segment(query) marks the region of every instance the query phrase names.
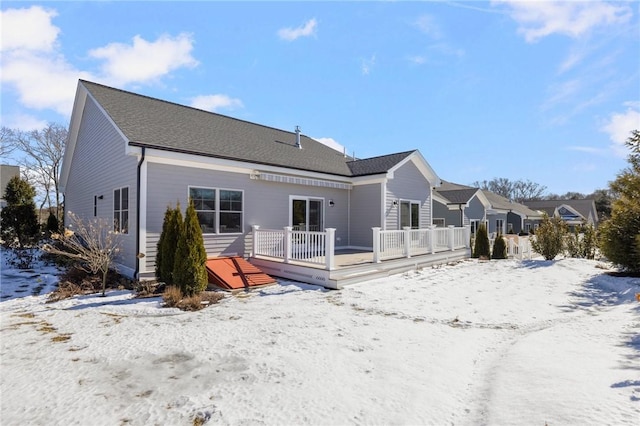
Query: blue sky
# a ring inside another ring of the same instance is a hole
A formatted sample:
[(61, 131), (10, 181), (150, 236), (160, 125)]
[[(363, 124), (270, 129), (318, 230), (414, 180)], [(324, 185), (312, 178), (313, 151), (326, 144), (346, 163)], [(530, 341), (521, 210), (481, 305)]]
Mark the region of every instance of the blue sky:
[(500, 177), (529, 180), (546, 186), (549, 193), (588, 192), (605, 187), (627, 163), (624, 142), (631, 130), (640, 128), (640, 2), (543, 1), (361, 2), (1, 2), (1, 125), (24, 130), (43, 127), (48, 122), (68, 124), (77, 82), (79, 78), (291, 131), (299, 124), (304, 134), (343, 147), (360, 159), (418, 148), (441, 178), (463, 184)]

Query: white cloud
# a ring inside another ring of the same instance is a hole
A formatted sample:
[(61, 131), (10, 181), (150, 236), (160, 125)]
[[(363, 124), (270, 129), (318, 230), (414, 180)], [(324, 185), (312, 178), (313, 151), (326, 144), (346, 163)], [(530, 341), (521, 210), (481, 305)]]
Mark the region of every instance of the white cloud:
[(5, 11), (0, 11), (0, 21), (2, 25), (2, 36), (0, 39), (0, 44), (2, 52), (20, 49), (48, 52), (54, 49), (56, 40), (59, 33), (60, 29), (51, 23), (52, 18), (58, 15), (55, 10), (47, 10), (39, 6), (33, 6), (29, 8), (19, 9), (9, 9)]
[(151, 81), (165, 75), (178, 68), (184, 67), (193, 68), (199, 64), (191, 55), (193, 47), (193, 40), (191, 35), (182, 32), (176, 38), (165, 34), (159, 37), (156, 41), (150, 42), (137, 35), (133, 39), (133, 44), (112, 43), (100, 48), (93, 49), (88, 53), (92, 57), (106, 61), (102, 68), (105, 77), (113, 83), (118, 85)]
[(283, 28), (278, 31), (278, 36), (282, 39), (288, 41), (293, 41), (301, 37), (306, 37), (311, 36), (316, 34), (317, 22), (315, 18), (312, 18), (303, 25), (299, 27), (295, 28)]
[(340, 144), (332, 138), (312, 138), (315, 140), (341, 153), (345, 153), (345, 148), (344, 146)]
[(620, 24), (629, 21), (632, 15), (632, 9), (626, 4), (615, 4), (599, 1), (535, 1), (527, 2), (515, 0), (493, 0), (491, 5), (503, 4), (508, 7), (510, 16), (520, 25), (518, 32), (524, 36), (527, 42), (532, 43), (552, 34), (560, 34), (575, 38), (588, 34), (592, 30), (597, 27)]
[(13, 129), (19, 129), (25, 131), (40, 130), (46, 127), (48, 123), (45, 121), (31, 115), (25, 114), (7, 115), (9, 116), (3, 114), (0, 118), (0, 123), (3, 127), (7, 127)]
[(229, 109), (242, 108), (244, 106), (241, 100), (222, 94), (216, 94), (212, 95), (204, 95), (198, 96), (192, 99), (190, 104), (192, 107), (208, 111), (214, 112), (221, 108)]
[(611, 114), (608, 120), (601, 128), (602, 131), (608, 134), (610, 139), (613, 143), (612, 148), (616, 154), (623, 157), (628, 155), (628, 150), (624, 144), (631, 134), (631, 131), (640, 129), (640, 109), (637, 102), (624, 103), (627, 108), (626, 112)]
[[(1, 12), (2, 35), (1, 39), (2, 53), (0, 57), (0, 79), (4, 90), (13, 90), (21, 106), (32, 109), (51, 109), (68, 118), (71, 112), (78, 79), (94, 80), (117, 86), (123, 86), (129, 83), (142, 83), (154, 81), (180, 67), (195, 67), (197, 62), (191, 55), (193, 41), (190, 35), (181, 34), (176, 37), (165, 35), (152, 42), (147, 41), (138, 36), (134, 37), (132, 45), (114, 43), (88, 52), (92, 57), (105, 61), (101, 74), (80, 70), (70, 63), (62, 53), (58, 39), (61, 29), (53, 24), (53, 19), (58, 15), (56, 11), (35, 6), (27, 9), (8, 9)], [(22, 112), (5, 110), (3, 115), (21, 116)], [(27, 120), (20, 128), (30, 124)]]
[(412, 24), (417, 28), (423, 33), (431, 37), (431, 38), (438, 39), (442, 38), (442, 32), (434, 17), (426, 14), (421, 16)]
[(362, 59), (361, 64), (361, 71), (363, 75), (368, 75), (370, 72), (372, 67), (375, 65), (376, 61), (376, 57), (377, 56), (373, 55), (368, 59)]
[(60, 55), (45, 55), (23, 51), (11, 53), (2, 59), (1, 82), (10, 84), (16, 89), (19, 101), (23, 106), (34, 109), (52, 109), (64, 116), (69, 116), (72, 108), (78, 78), (92, 78), (89, 73), (79, 71), (70, 64)]

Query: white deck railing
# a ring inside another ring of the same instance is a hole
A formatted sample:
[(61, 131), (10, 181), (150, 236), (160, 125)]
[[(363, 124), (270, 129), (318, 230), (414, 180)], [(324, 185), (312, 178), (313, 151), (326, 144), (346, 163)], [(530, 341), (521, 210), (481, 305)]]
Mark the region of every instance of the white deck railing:
[(530, 237), (526, 236), (515, 236), (509, 235), (505, 237), (507, 241), (507, 256), (511, 258), (521, 259), (531, 259), (532, 255), (532, 249), (530, 239)]
[(470, 227), (458, 227), (450, 226), (446, 228), (437, 228), (434, 226), (426, 229), (413, 229), (406, 227), (402, 230), (383, 230), (377, 227), (373, 228), (373, 261), (377, 263), (388, 259), (405, 257), (408, 258), (417, 255), (431, 254), (444, 251), (451, 251), (464, 248), (469, 248), (470, 238)]
[(293, 261), (323, 266), (329, 270), (335, 269), (335, 229), (329, 227), (323, 232), (313, 232), (293, 230), (293, 227), (286, 227), (281, 230), (263, 229), (254, 224), (253, 229), (253, 255), (272, 257), (282, 259), (287, 263)]
[[(335, 269), (335, 229), (329, 227), (323, 232), (298, 231), (289, 226), (282, 229), (261, 229), (258, 225), (253, 225), (253, 256), (263, 256), (281, 259), (286, 263), (295, 262), (322, 266), (329, 271)], [(464, 248), (469, 248), (470, 234), (470, 227), (459, 227), (437, 228), (433, 226), (426, 229), (412, 229), (407, 227), (402, 230), (383, 230), (377, 227), (373, 228), (373, 261), (378, 263), (384, 260), (396, 258), (408, 258), (419, 255), (426, 255), (446, 251), (452, 251)]]

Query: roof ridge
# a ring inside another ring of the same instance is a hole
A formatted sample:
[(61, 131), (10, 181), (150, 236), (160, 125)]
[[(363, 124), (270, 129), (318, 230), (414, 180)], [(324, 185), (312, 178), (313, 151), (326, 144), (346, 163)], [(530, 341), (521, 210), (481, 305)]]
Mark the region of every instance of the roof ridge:
[[(118, 88), (105, 85), (105, 84), (98, 83), (83, 79), (79, 79), (80, 82), (87, 83), (123, 93), (155, 101), (202, 112), (208, 114), (241, 122), (273, 130), (284, 132), (292, 135), (296, 132), (282, 129), (246, 120), (222, 114), (216, 112), (208, 111), (198, 108), (182, 104), (177, 102), (165, 100), (147, 95), (141, 94)], [(315, 141), (315, 139), (301, 133), (301, 136), (304, 136)]]
[(413, 150), (406, 151), (388, 154), (371, 157), (357, 159), (351, 160), (346, 162), (347, 164), (356, 162), (361, 161), (378, 159), (380, 158), (393, 156), (395, 155), (410, 154), (417, 151), (417, 149), (413, 149)]

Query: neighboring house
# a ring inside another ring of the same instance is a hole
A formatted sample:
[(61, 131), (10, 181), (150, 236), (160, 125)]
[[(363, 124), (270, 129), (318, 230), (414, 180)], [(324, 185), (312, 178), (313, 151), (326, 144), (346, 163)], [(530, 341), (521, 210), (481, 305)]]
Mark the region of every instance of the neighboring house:
[(434, 192), (433, 198), (434, 202), (433, 207), (433, 221), (435, 225), (443, 227), (452, 225), (457, 226), (463, 226), (470, 225), (472, 234), (476, 231), (478, 224), (486, 221), (486, 211), (491, 207), (490, 203), (485, 196), (481, 189), (449, 182), (443, 180), (440, 186)]
[(0, 210), (6, 206), (6, 202), (4, 198), (5, 194), (6, 187), (8, 183), (12, 178), (16, 176), (20, 177), (20, 167), (12, 165), (0, 165)]
[(418, 150), (365, 159), (353, 159), (296, 131), (289, 132), (81, 80), (78, 84), (60, 180), (67, 212), (72, 212), (83, 218), (99, 217), (113, 220), (114, 228), (123, 237), (123, 251), (119, 266), (122, 273), (139, 278), (154, 277), (156, 248), (166, 208), (179, 202), (183, 211), (190, 199), (195, 203), (208, 256), (237, 255), (249, 257), (252, 247), (252, 226), (259, 225), (261, 229), (282, 229), (286, 226), (311, 231), (335, 228), (335, 244), (337, 248), (372, 248), (374, 226), (388, 231), (405, 227), (428, 228), (432, 223), (432, 189), (439, 185), (440, 179)]
[(461, 226), (470, 225), (473, 234), (480, 223), (485, 223), (489, 234), (502, 233), (518, 233), (523, 230), (528, 231), (534, 227), (541, 219), (542, 215), (522, 204), (512, 202), (505, 198), (492, 192), (468, 186), (442, 181), (441, 186), (434, 191), (433, 222), (439, 226)]
[(599, 221), (594, 199), (563, 199), (559, 200), (552, 200), (530, 201), (525, 204), (532, 209), (547, 213), (549, 217), (557, 216), (562, 218), (572, 231), (577, 226), (585, 224), (589, 224), (597, 227)]
[(522, 231), (528, 232), (536, 227), (542, 218), (542, 214), (530, 208), (523, 204), (513, 202), (502, 196), (491, 192), (482, 190), (491, 205), (491, 209), (487, 211), (488, 231), (490, 235), (500, 232), (504, 234), (519, 233)]

